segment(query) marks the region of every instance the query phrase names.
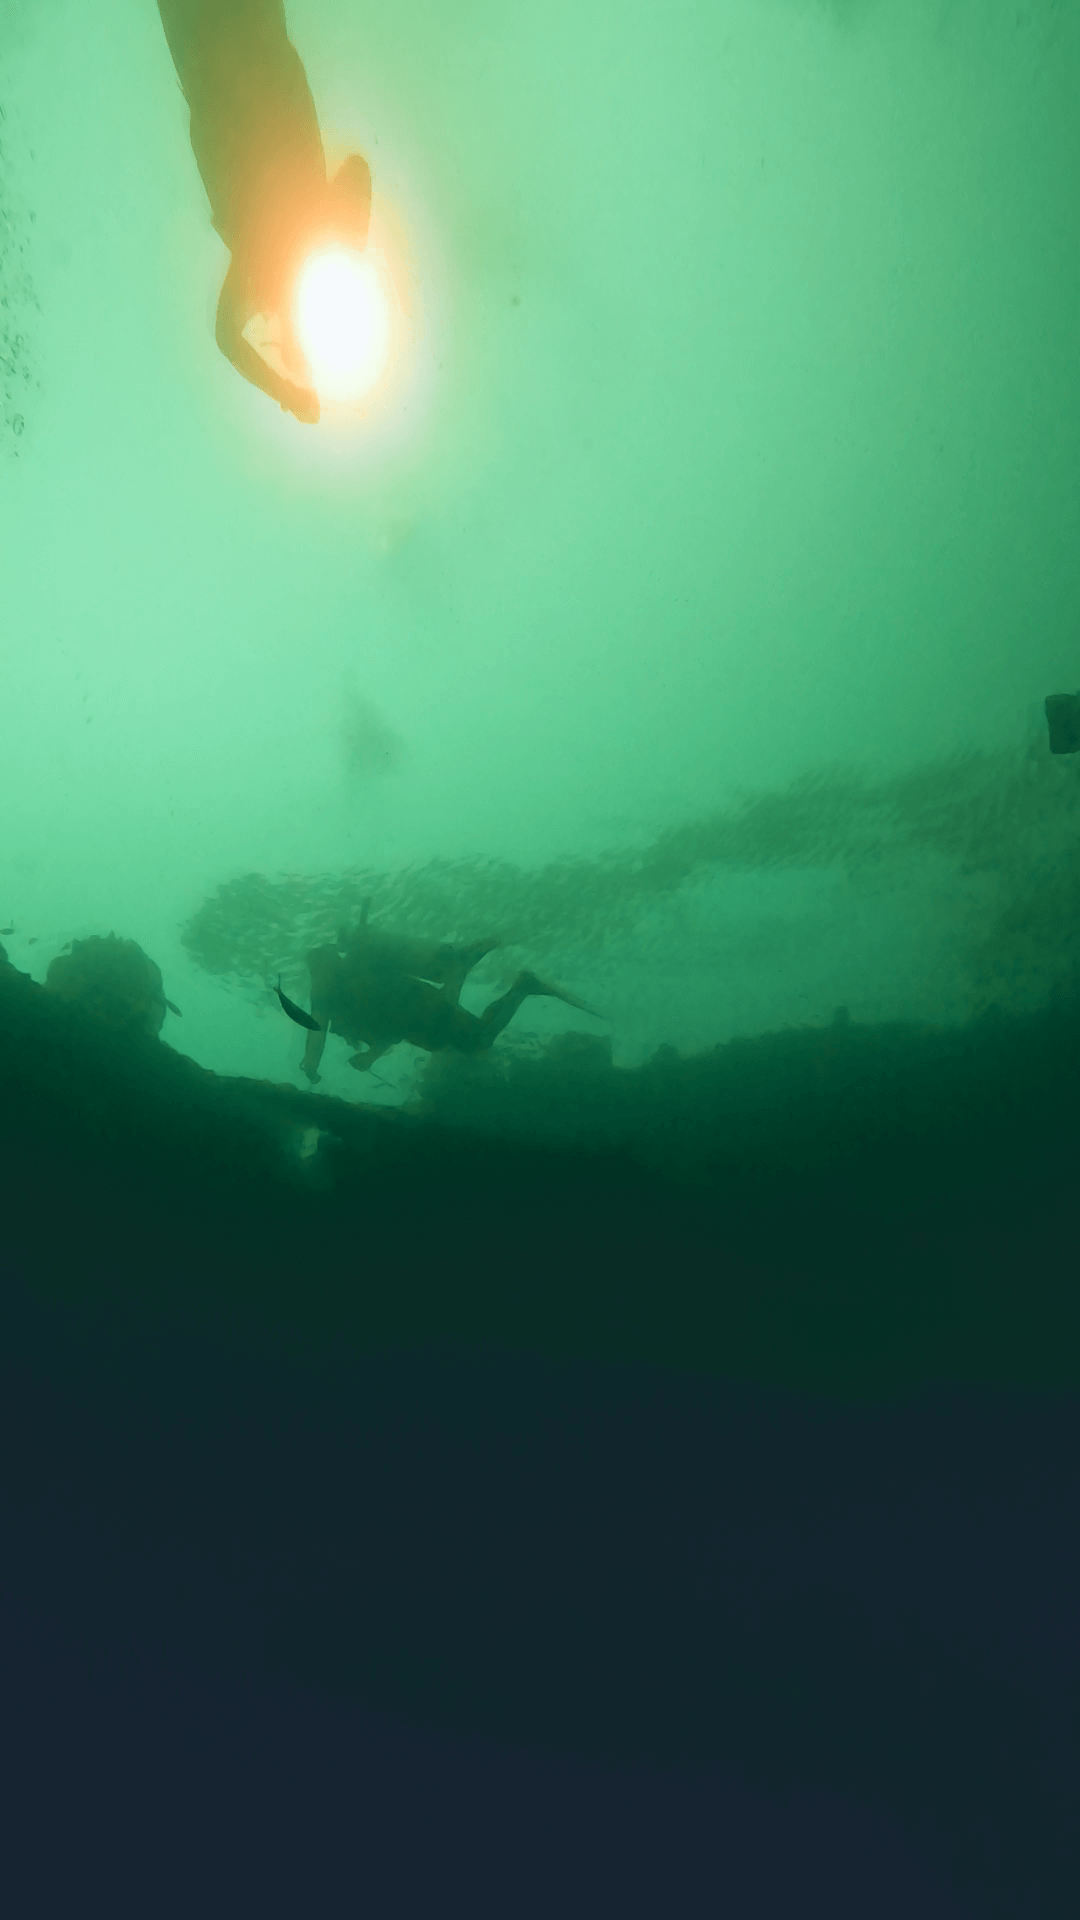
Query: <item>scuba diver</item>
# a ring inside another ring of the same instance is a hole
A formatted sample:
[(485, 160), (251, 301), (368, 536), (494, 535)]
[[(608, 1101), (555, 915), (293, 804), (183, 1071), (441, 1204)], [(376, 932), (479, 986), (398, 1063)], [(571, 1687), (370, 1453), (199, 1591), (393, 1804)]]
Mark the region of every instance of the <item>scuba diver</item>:
[(471, 1055), (489, 1048), (528, 996), (553, 997), (592, 1015), (595, 1011), (570, 993), (542, 981), (528, 969), (519, 973), (510, 988), (477, 1016), (459, 1006), (459, 996), (468, 972), (501, 943), (489, 937), (469, 944), (436, 944), (393, 934), (368, 926), (366, 905), (356, 932), (340, 934), (337, 946), (314, 949), (309, 955), (312, 986), (311, 1015), (298, 1021), (309, 1029), (301, 1068), (313, 1085), (319, 1082), (318, 1068), (329, 1031), (342, 1035), (351, 1045), (367, 1049), (350, 1056), (350, 1067), (367, 1072), (382, 1055), (403, 1041), (433, 1053), (449, 1049)]
[[(371, 176), (366, 160), (351, 154), (328, 183), (318, 118), (303, 66), (287, 35), (283, 0), (158, 0), (159, 12), (181, 88), (190, 107), (190, 142), (209, 198), (213, 224), (232, 256), (219, 299), (215, 329), (218, 346), (242, 376), (306, 424), (316, 424), (321, 414), (309, 371), (294, 334), (291, 311), (294, 283), (301, 263), (316, 244), (333, 240), (359, 250), (366, 244), (371, 208)], [(281, 336), (275, 343), (291, 379), (280, 375), (245, 337), (244, 328), (258, 314)]]

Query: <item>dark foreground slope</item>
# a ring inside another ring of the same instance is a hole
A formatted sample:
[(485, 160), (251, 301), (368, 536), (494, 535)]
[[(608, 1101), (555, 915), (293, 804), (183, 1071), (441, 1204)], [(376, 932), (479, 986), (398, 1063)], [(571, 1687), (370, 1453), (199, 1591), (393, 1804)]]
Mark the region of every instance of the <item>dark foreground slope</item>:
[[(162, 1827), (152, 1858), (199, 1865), (199, 1906), (234, 1912), (246, 1899), (207, 1893), (205, 1848), (229, 1849), (206, 1794), (247, 1808), (251, 1871), (275, 1858), (259, 1907), (285, 1886), (289, 1823), (316, 1821), (320, 1911), (624, 1912), (831, 1913), (1074, 1911), (1076, 1578), (1078, 1009), (946, 1035), (853, 1029), (766, 1038), (690, 1063), (663, 1056), (634, 1076), (568, 1044), (511, 1075), (432, 1072), (423, 1113), (390, 1115), (255, 1082), (220, 1080), (150, 1039), (120, 1040), (0, 965), (0, 1163), (3, 1167), (3, 1517), (13, 1771), (27, 1833), (45, 1806), (128, 1804)], [(441, 1730), (443, 1759), (404, 1762), (350, 1714)], [(170, 1911), (163, 1886), (139, 1886), (130, 1910)], [(237, 1687), (277, 1703), (261, 1734)], [(199, 1744), (184, 1713), (234, 1729)], [(47, 1675), (78, 1671), (46, 1713)], [(169, 1807), (200, 1839), (170, 1838)], [(35, 1747), (50, 1711), (60, 1735)]]

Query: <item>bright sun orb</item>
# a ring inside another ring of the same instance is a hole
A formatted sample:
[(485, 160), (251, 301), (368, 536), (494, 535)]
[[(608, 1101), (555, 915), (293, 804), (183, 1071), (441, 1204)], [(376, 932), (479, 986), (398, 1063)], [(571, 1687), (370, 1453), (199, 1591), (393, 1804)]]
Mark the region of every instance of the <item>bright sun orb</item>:
[(390, 346), (390, 319), (387, 300), (373, 263), (355, 251), (337, 246), (316, 252), (305, 262), (297, 281), (295, 299), (295, 327), (297, 339), (309, 365), (319, 398), (347, 402), (359, 400), (376, 385), (386, 367)]

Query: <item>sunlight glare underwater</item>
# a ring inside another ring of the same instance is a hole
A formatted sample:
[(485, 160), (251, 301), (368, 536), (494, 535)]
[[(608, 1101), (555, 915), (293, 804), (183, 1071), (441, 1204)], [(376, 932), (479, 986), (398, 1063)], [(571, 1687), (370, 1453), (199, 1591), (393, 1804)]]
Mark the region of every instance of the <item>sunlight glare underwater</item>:
[(391, 342), (390, 305), (383, 275), (376, 261), (342, 245), (317, 250), (304, 264), (297, 281), (294, 318), (297, 338), (308, 362), (320, 399), (350, 404), (371, 393), (387, 369)]

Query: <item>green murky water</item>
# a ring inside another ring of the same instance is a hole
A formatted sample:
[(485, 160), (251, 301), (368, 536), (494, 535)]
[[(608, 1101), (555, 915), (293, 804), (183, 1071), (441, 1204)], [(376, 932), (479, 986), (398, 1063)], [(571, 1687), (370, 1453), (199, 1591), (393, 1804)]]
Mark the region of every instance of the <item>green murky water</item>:
[[(374, 237), (392, 259), (408, 327), (392, 375), (364, 412), (304, 428), (242, 382), (214, 348), (213, 313), (228, 255), (212, 228), (169, 52), (150, 0), (102, 8), (0, 7), (0, 450), (4, 679), (0, 721), (0, 923), (11, 960), (38, 980), (67, 942), (110, 931), (143, 945), (184, 1015), (163, 1036), (207, 1067), (298, 1084), (302, 1039), (268, 990), (275, 978), (307, 1002), (306, 952), (371, 900), (381, 923), (447, 940), (496, 932), (504, 945), (470, 977), (463, 1003), (477, 1011), (528, 965), (600, 1008), (600, 1024), (554, 1001), (530, 999), (495, 1046), (495, 1060), (533, 1056), (565, 1029), (609, 1039), (616, 1066), (834, 1019), (960, 1025), (992, 1005), (1024, 1015), (1075, 986), (1080, 922), (1080, 758), (1049, 755), (1042, 699), (1080, 684), (1080, 375), (1077, 371), (1080, 11), (1056, 0), (1009, 6), (958, 0), (716, 0), (712, 6), (407, 4), (383, 11), (294, 0), (287, 17), (319, 110), (328, 160), (359, 148), (375, 175)], [(382, 1063), (385, 1084), (359, 1080), (332, 1039), (323, 1090), (382, 1103), (410, 1097), (427, 1056), (404, 1044)]]

